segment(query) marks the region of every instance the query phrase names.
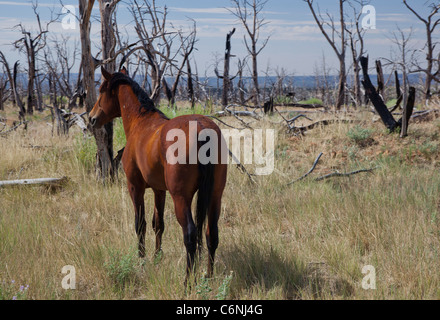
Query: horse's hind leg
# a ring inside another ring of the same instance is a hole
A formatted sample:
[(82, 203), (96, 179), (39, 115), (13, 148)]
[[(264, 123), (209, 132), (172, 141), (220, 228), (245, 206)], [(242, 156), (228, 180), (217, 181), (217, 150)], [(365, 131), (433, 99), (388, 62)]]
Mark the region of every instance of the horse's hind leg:
[(163, 218), (164, 210), (166, 195), (166, 191), (156, 190), (152, 190), (154, 191), (155, 199), (154, 216), (153, 214), (152, 226), (156, 236), (156, 243), (155, 254), (157, 255), (161, 250), (162, 235), (164, 231), (164, 222)]
[(183, 197), (178, 197), (174, 196), (173, 199), (175, 207), (175, 211), (176, 215), (178, 221), (181, 226), (183, 233), (183, 238), (186, 249), (187, 255), (187, 264), (185, 284), (186, 285), (191, 272), (194, 266), (194, 259), (197, 246), (197, 233), (195, 225), (192, 217), (191, 208), (191, 199), (186, 199)]
[(144, 198), (145, 190), (145, 186), (141, 186), (132, 184), (133, 183), (128, 182), (128, 186), (132, 201), (134, 206), (135, 214), (135, 227), (136, 233), (138, 237), (138, 253), (141, 258), (145, 257), (145, 236), (146, 228), (145, 213)]
[(221, 208), (221, 197), (216, 197), (214, 194), (208, 211), (208, 219), (206, 231), (206, 240), (208, 251), (208, 263), (207, 276), (208, 278), (212, 277), (213, 273), (213, 268), (215, 257), (215, 253), (218, 246), (219, 241), (218, 230), (218, 222), (220, 214)]

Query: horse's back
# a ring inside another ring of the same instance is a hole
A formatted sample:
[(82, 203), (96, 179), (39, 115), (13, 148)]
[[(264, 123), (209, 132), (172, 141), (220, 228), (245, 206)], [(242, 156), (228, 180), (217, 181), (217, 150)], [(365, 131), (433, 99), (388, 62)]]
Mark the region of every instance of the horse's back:
[(207, 117), (202, 115), (195, 114), (193, 115), (186, 115), (177, 117), (170, 120), (165, 124), (161, 130), (161, 134), (162, 156), (166, 158), (166, 154), (169, 147), (177, 142), (176, 137), (180, 138), (184, 137), (185, 141), (181, 140), (179, 142), (186, 142), (186, 164), (194, 164), (194, 155), (189, 153), (198, 150), (200, 145), (199, 136), (202, 131), (209, 132), (215, 135), (216, 140), (211, 142), (212, 144), (216, 146), (219, 151), (219, 157), (221, 154), (221, 146), (222, 136), (221, 131), (217, 124)]

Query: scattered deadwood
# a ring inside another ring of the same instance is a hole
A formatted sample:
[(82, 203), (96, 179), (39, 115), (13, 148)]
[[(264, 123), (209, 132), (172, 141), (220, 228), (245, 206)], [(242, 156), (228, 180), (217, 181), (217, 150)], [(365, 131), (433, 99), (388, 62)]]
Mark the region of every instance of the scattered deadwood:
[(320, 181), (333, 177), (344, 177), (353, 175), (364, 172), (371, 172), (376, 169), (378, 168), (376, 167), (372, 167), (374, 168), (366, 169), (362, 169), (354, 171), (347, 173), (342, 173), (338, 171), (333, 172), (317, 178), (316, 177), (315, 181)]
[(228, 150), (229, 152), (230, 157), (234, 160), (237, 166), (241, 171), (247, 175), (251, 183), (255, 184), (255, 180), (253, 179), (252, 174), (250, 174), (239, 160), (230, 150)]
[(82, 130), (84, 134), (87, 132), (87, 126), (85, 121), (84, 118), (82, 118), (86, 113), (87, 112), (80, 113), (82, 114), (77, 114), (73, 112), (70, 112), (71, 117), (68, 121), (69, 128), (70, 127), (74, 124), (75, 124)]
[(440, 115), (440, 110), (436, 109), (430, 109), (432, 110), (428, 110), (418, 111), (414, 112), (410, 119), (412, 119), (416, 121), (431, 121), (431, 120), (439, 115)]
[(2, 126), (1, 130), (0, 128), (0, 134), (6, 127), (6, 123), (5, 123), (1, 121), (0, 122), (0, 126)]
[(52, 121), (56, 120), (57, 123), (58, 133), (63, 132), (64, 134), (68, 134), (69, 130), (73, 125), (77, 125), (82, 131), (85, 136), (88, 129), (86, 122), (83, 117), (88, 112), (84, 112), (79, 114), (61, 109), (57, 107), (53, 107), (48, 105), (45, 105), (46, 108), (50, 109), (52, 116)]
[(30, 179), (10, 180), (0, 181), (0, 187), (12, 186), (23, 185), (44, 185), (57, 186), (61, 186), (67, 182), (69, 178), (65, 177), (61, 177), (63, 178), (44, 178)]
[(320, 159), (323, 154), (322, 152), (321, 152), (316, 159), (313, 164), (310, 170), (305, 174), (299, 178), (287, 184), (288, 185), (290, 185), (294, 183), (302, 180), (308, 176), (309, 174), (313, 172), (317, 165)]
[(300, 114), (290, 119), (286, 119), (277, 108), (273, 108), (284, 120), (287, 124), (288, 129), (287, 132), (292, 134), (295, 135), (302, 135), (307, 131), (315, 128), (320, 126), (324, 126), (336, 123), (348, 123), (361, 122), (358, 120), (344, 119), (340, 119), (320, 120), (315, 122), (309, 125), (298, 127), (294, 126), (295, 121), (301, 117), (303, 117), (309, 120), (309, 121), (313, 121), (310, 118), (303, 114)]
[(323, 120), (317, 121), (309, 125), (304, 126), (300, 127), (294, 127), (290, 129), (289, 128), (289, 132), (295, 135), (302, 135), (307, 131), (313, 129), (317, 127), (324, 126), (336, 123), (351, 123), (360, 122), (359, 120), (343, 119), (331, 119), (329, 120)]
[(320, 104), (309, 104), (293, 103), (289, 103), (287, 104), (283, 104), (275, 105), (275, 107), (291, 107), (295, 108), (314, 109), (323, 109), (327, 110), (329, 108)]
[(258, 120), (261, 118), (254, 112), (248, 111), (219, 111), (212, 115), (216, 117), (233, 116), (246, 116), (251, 117)]
[(222, 111), (218, 111), (213, 115), (219, 117), (226, 116), (231, 116), (240, 117), (244, 116), (245, 117), (250, 117), (260, 121), (261, 117), (254, 111), (241, 110), (239, 111), (235, 110), (236, 107), (242, 107), (247, 108), (246, 106), (242, 106), (234, 104), (232, 104), (225, 107), (226, 108)]
[[(366, 169), (361, 169), (354, 171), (346, 173), (342, 173), (338, 171), (333, 172), (319, 177), (314, 179), (314, 181), (320, 181), (333, 177), (345, 177), (353, 175), (364, 172), (371, 172), (376, 169), (378, 168), (376, 167), (372, 167), (374, 168)], [(323, 153), (321, 152), (316, 159), (308, 172), (299, 178), (288, 183), (287, 185), (291, 185), (297, 182), (302, 180), (311, 174), (315, 169)]]
[(211, 118), (217, 121), (218, 121), (224, 125), (230, 128), (239, 130), (243, 130), (246, 128), (237, 128), (228, 124), (215, 116), (207, 115), (207, 117)]
[(223, 110), (225, 111), (219, 111), (212, 115), (212, 116), (216, 117), (231, 116), (235, 117), (238, 120), (247, 128), (251, 129), (253, 128), (240, 117), (250, 117), (257, 120), (260, 120), (261, 118), (256, 112), (252, 111), (240, 111), (232, 110), (229, 108), (234, 108), (238, 105), (229, 105)]
[(19, 127), (22, 125), (25, 125), (25, 129), (26, 128), (28, 121), (22, 121), (20, 122), (13, 127), (5, 131), (1, 131), (0, 134), (1, 137), (5, 137), (6, 136), (13, 131), (14, 131)]

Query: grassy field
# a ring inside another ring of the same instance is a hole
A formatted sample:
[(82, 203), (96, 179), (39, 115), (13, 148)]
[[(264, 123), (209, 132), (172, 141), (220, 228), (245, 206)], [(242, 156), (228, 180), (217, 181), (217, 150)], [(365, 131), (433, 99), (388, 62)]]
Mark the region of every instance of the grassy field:
[[(217, 255), (215, 277), (206, 281), (203, 276), (206, 266), (206, 250), (196, 276), (198, 284), (186, 292), (183, 284), (186, 261), (181, 229), (174, 216), (172, 201), (167, 195), (162, 257), (154, 258), (154, 234), (150, 224), (153, 210), (153, 198), (151, 190), (146, 192), (147, 228), (147, 258), (141, 261), (136, 255), (137, 240), (134, 230), (134, 215), (122, 169), (115, 183), (103, 186), (94, 176), (94, 141), (73, 127), (68, 137), (53, 135), (45, 114), (38, 114), (31, 118), (26, 132), (21, 127), (5, 137), (0, 137), (0, 180), (67, 176), (70, 180), (62, 189), (51, 190), (41, 186), (8, 187), (0, 189), (0, 299), (440, 299), (440, 197), (440, 119), (411, 124), (408, 138), (400, 139), (398, 134), (388, 134), (380, 121), (372, 122), (373, 115), (367, 111), (337, 116), (361, 121), (353, 124), (337, 123), (312, 130), (303, 137), (293, 137), (286, 134), (281, 119), (276, 115), (261, 121), (247, 120), (253, 128), (276, 128), (275, 170), (271, 175), (255, 177), (256, 184), (251, 184), (246, 176), (231, 163), (223, 200), (220, 226), (220, 243)], [(61, 271), (64, 265), (74, 266), (76, 271), (76, 290), (63, 290), (61, 283), (65, 275)], [(376, 289), (362, 289), (362, 267), (372, 265), (376, 273)], [(374, 172), (314, 181), (316, 177), (335, 171), (345, 172), (375, 167)], [(325, 153), (309, 178), (287, 185), (308, 171), (320, 152)], [(116, 150), (124, 145), (123, 131), (119, 120), (115, 132)], [(9, 108), (1, 116), (13, 119), (14, 111)], [(230, 124), (240, 126), (234, 119), (224, 119)], [(320, 114), (321, 119), (335, 116), (330, 114)], [(255, 168), (250, 164), (247, 168), (252, 173)]]

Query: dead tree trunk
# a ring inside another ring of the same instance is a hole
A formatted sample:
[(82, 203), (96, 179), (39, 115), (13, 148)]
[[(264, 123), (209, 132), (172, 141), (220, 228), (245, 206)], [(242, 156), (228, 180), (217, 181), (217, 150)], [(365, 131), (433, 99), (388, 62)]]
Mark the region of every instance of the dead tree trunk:
[(192, 71), (190, 61), (190, 59), (188, 59), (187, 62), (187, 90), (189, 99), (191, 103), (191, 109), (194, 109), (195, 105), (195, 98), (193, 82), (192, 75)]
[(385, 84), (383, 72), (382, 65), (380, 60), (376, 60), (376, 61), (377, 81), (378, 85), (377, 90), (378, 94), (381, 95), (382, 98), (384, 102), (386, 102), (385, 89)]
[[(86, 93), (84, 101), (87, 112), (90, 112), (93, 108), (96, 101), (95, 74), (96, 62), (91, 53), (91, 47), (90, 34), (91, 22), (90, 18), (94, 3), (94, 0), (79, 0), (80, 26), (80, 32), (82, 52), (82, 61), (83, 87)], [(108, 176), (112, 176), (113, 173), (112, 168), (113, 168), (111, 155), (113, 147), (108, 148), (110, 142), (109, 135), (113, 136), (113, 131), (108, 132), (108, 128), (102, 128), (100, 129), (91, 129), (97, 145), (97, 159), (96, 168), (99, 178), (104, 182)], [(105, 45), (106, 51), (103, 47), (103, 58), (105, 59), (108, 53), (107, 42)], [(108, 23), (105, 15), (103, 23)], [(103, 4), (104, 8), (106, 7), (104, 2)], [(105, 41), (103, 40), (103, 46)]]
[(261, 28), (268, 23), (262, 15), (264, 8), (268, 1), (260, 0), (255, 0), (251, 1), (245, 0), (231, 0), (234, 8), (228, 9), (241, 23), (245, 29), (247, 36), (244, 36), (244, 40), (246, 48), (252, 60), (252, 79), (254, 88), (253, 97), (254, 105), (262, 108), (260, 101), (260, 95), (258, 71), (258, 56), (268, 43), (270, 36), (265, 39), (258, 49), (257, 45), (260, 39), (259, 39)]
[(407, 136), (407, 133), (409, 121), (413, 112), (415, 100), (415, 88), (410, 86), (408, 100), (404, 108), (403, 115), (401, 120), (402, 126), (400, 137), (403, 138)]
[[(339, 61), (339, 77), (336, 106), (337, 111), (345, 104), (346, 92), (346, 66), (345, 62), (347, 42), (345, 33), (346, 31), (345, 27), (344, 0), (339, 0), (340, 30), (337, 30), (337, 25), (332, 16), (328, 15), (329, 22), (326, 22), (320, 13), (316, 11), (313, 5), (313, 0), (304, 0), (308, 5), (311, 12), (320, 30), (334, 51)], [(335, 34), (338, 34), (341, 41), (340, 47), (339, 49), (336, 43)], [(325, 25), (331, 26), (329, 30), (325, 29)]]
[(223, 80), (223, 84), (222, 103), (223, 111), (228, 105), (228, 99), (230, 88), (231, 81), (229, 75), (230, 60), (231, 54), (231, 38), (233, 34), (234, 34), (236, 29), (234, 27), (233, 30), (228, 33), (226, 37), (226, 43), (225, 56), (224, 63)]
[(381, 97), (372, 83), (368, 73), (368, 57), (361, 57), (361, 64), (363, 72), (364, 78), (362, 83), (370, 100), (381, 118), (386, 127), (392, 132), (399, 126), (385, 104)]
[(19, 94), (18, 89), (16, 84), (16, 80), (18, 72), (18, 65), (19, 65), (18, 61), (14, 64), (13, 79), (11, 86), (13, 91), (15, 101), (19, 108), (19, 117), (20, 121), (25, 121), (25, 117), (26, 111), (23, 103)]
[(404, 113), (401, 119), (400, 118), (397, 122), (394, 118), (392, 114), (388, 109), (383, 100), (372, 83), (369, 76), (368, 71), (368, 57), (361, 57), (361, 64), (364, 76), (362, 83), (365, 89), (367, 95), (383, 122), (390, 132), (394, 132), (398, 129), (401, 129), (401, 137), (405, 137), (407, 134), (408, 123), (413, 111), (414, 104), (415, 100), (415, 87), (410, 87), (409, 91), (408, 100), (404, 108)]
[[(97, 155), (97, 165), (98, 171), (103, 181), (109, 177), (113, 178), (115, 172), (114, 168), (113, 157), (113, 122), (109, 122), (108, 124), (104, 125), (103, 129), (95, 130), (95, 136), (98, 154)], [(112, 19), (113, 13), (119, 0), (99, 0), (99, 7), (101, 19), (101, 29), (102, 51), (102, 60), (104, 61), (113, 57), (114, 57), (115, 53), (116, 40), (114, 34)], [(116, 62), (112, 60), (106, 64), (106, 70), (114, 74), (116, 67)]]
[[(426, 74), (424, 94), (425, 101), (429, 101), (431, 97), (431, 88), (433, 79), (434, 80), (440, 83), (440, 79), (438, 77), (440, 74), (440, 59), (435, 57), (434, 51), (438, 43), (435, 40), (434, 35), (438, 34), (438, 31), (435, 31), (440, 24), (440, 20), (439, 16), (440, 10), (440, 6), (438, 3), (432, 2), (428, 5), (431, 10), (425, 18), (411, 6), (407, 2), (407, 0), (402, 1), (406, 7), (425, 25), (426, 35), (426, 43), (425, 47), (426, 53), (426, 58), (427, 64), (425, 68), (417, 66), (416, 70), (413, 70), (413, 72), (422, 72)], [(437, 63), (437, 71), (434, 70), (434, 64)], [(427, 6), (428, 2), (424, 5)]]

